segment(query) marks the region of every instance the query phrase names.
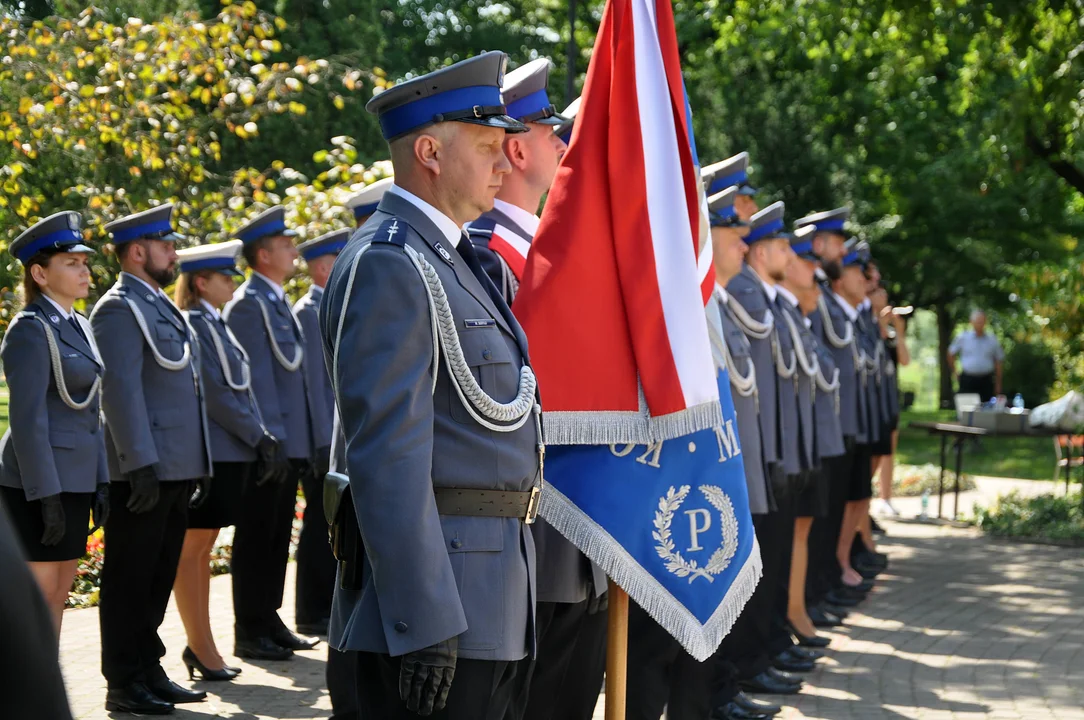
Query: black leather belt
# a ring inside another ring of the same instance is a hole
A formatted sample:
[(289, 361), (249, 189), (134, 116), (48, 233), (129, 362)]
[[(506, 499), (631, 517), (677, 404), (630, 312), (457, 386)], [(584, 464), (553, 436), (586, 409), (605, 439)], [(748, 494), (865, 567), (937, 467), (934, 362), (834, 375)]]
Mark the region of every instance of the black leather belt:
[(536, 487), (529, 491), (518, 492), (460, 488), (433, 488), (439, 515), (449, 515), (483, 517), (506, 517), (519, 518), (527, 524), (533, 523), (537, 516), (541, 489)]

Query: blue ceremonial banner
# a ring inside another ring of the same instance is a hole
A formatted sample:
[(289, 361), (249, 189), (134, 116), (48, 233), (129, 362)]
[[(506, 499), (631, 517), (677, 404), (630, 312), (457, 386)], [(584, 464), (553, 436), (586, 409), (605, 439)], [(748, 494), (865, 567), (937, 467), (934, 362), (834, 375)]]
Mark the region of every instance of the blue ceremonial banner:
[(717, 376), (724, 426), (649, 445), (549, 446), (546, 457), (546, 484), (540, 514), (575, 544), (699, 661), (709, 658), (733, 625), (761, 577), (761, 560), (749, 510), (744, 470), (728, 376), (725, 369)]

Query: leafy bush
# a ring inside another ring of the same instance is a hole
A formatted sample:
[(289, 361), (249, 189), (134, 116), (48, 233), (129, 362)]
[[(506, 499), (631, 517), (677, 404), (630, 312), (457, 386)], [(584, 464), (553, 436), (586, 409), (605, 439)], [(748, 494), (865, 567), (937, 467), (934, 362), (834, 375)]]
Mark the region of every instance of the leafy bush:
[[(940, 468), (936, 465), (928, 463), (920, 466), (901, 464), (896, 465), (893, 478), (893, 492), (894, 496), (909, 497), (921, 496), (927, 490), (932, 494), (937, 494), (939, 487), (939, 480)], [(976, 488), (976, 484), (972, 476), (965, 474), (961, 477), (960, 491), (972, 490)], [(953, 471), (946, 469), (944, 479), (945, 492), (954, 489), (955, 475)]]
[(1048, 345), (1040, 339), (1032, 342), (1019, 342), (1012, 344), (1006, 355), (1003, 378), (1003, 392), (1010, 398), (1019, 393), (1023, 396), (1028, 407), (1035, 407), (1050, 400), (1050, 392), (1057, 378), (1054, 354)]
[(997, 536), (1021, 538), (1078, 544), (1084, 542), (1084, 509), (1080, 492), (1064, 496), (1044, 495), (1032, 497), (1022, 497), (1015, 491), (999, 498), (991, 509), (975, 506), (977, 525), (985, 531)]

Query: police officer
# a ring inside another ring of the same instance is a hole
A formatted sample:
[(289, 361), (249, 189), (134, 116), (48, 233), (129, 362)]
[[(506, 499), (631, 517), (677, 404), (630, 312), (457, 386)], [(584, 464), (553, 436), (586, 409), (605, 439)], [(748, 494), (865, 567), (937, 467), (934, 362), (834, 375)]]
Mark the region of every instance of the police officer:
[(201, 701), (207, 694), (187, 690), (168, 680), (159, 662), (166, 649), (157, 634), (172, 588), (185, 535), (190, 496), (206, 498), (211, 470), (209, 437), (200, 381), (198, 343), (185, 318), (161, 289), (174, 281), (176, 260), (175, 241), (179, 239), (171, 224), (172, 205), (167, 204), (108, 223), (105, 228), (112, 236), (122, 271), (117, 283), (97, 302), (90, 319), (105, 367), (102, 389), (111, 484), (110, 515), (105, 527), (108, 549), (101, 574), (100, 613), (102, 644), (102, 671), (108, 683), (107, 710), (154, 714), (170, 711), (174, 703)]
[(339, 229), (302, 243), (297, 249), (305, 263), (311, 282), (308, 292), (294, 304), (293, 314), (304, 335), (307, 374), (316, 457), (313, 471), (301, 478), (306, 501), (302, 530), (297, 551), (296, 605), (295, 618), (300, 633), (326, 635), (330, 616), (335, 574), (335, 561), (328, 544), (322, 496), (323, 481), (330, 467), (334, 406), (334, 397), (324, 360), (319, 331), (319, 309), (325, 286), (336, 257), (346, 244), (351, 232), (347, 229)]
[(282, 601), (298, 482), (312, 471), (315, 455), (314, 426), (305, 359), (304, 335), (291, 310), (283, 285), (293, 273), (297, 252), (292, 239), (297, 233), (286, 226), (283, 207), (275, 206), (254, 216), (235, 233), (243, 243), (242, 253), (253, 274), (239, 287), (222, 316), (247, 353), (251, 364), (252, 391), (266, 429), (282, 443), (292, 469), (280, 482), (249, 486), (243, 499), (244, 506), (235, 533), (232, 568), (235, 618), (235, 655), (252, 659), (288, 659), (294, 651), (312, 648), (319, 640), (297, 636), (287, 628), (278, 614)]
[(86, 553), (87, 517), (93, 507), (96, 525), (101, 525), (108, 510), (108, 471), (99, 413), (102, 364), (88, 323), (73, 307), (75, 300), (88, 297), (90, 272), (87, 263), (91, 248), (84, 244), (79, 214), (67, 210), (43, 219), (19, 235), (8, 249), (24, 267), (22, 289), (25, 306), (9, 325), (0, 348), (9, 394), (9, 427), (0, 443), (0, 504), (7, 508), (52, 616), (57, 636), (78, 559)]
[(321, 327), (344, 431), (350, 488), (365, 551), (351, 585), (340, 572), (336, 588), (329, 642), (356, 655), (360, 717), (407, 718), (433, 713), (442, 718), (502, 718), (512, 704), (519, 662), (533, 650), (534, 546), (528, 522), (533, 519), (541, 474), (534, 380), (528, 363), (524, 336), (460, 227), (491, 208), (496, 189), (511, 167), (503, 152), (504, 133), (526, 129), (506, 114), (499, 95), (506, 56), (492, 51), (387, 89), (368, 103), (390, 145), (396, 180), (369, 221), (354, 236), (335, 265), (321, 308)]
[[(752, 361), (750, 343), (730, 306), (730, 296), (725, 287), (741, 271), (748, 248), (743, 239), (749, 232), (748, 224), (740, 220), (733, 205), (739, 194), (739, 186), (733, 186), (708, 198), (716, 285), (707, 307), (709, 336), (717, 368), (727, 368), (745, 469), (747, 488), (751, 513), (757, 516), (766, 515), (774, 505), (762, 449), (756, 369)], [(747, 720), (767, 717), (780, 711), (779, 706), (746, 695), (738, 688), (739, 672), (722, 647), (713, 659), (711, 704), (715, 720)]]
[(559, 115), (564, 118), (563, 122), (555, 127), (554, 131), (561, 140), (567, 145), (571, 142), (571, 138), (575, 120), (578, 114), (582, 98), (577, 96)]
[(356, 226), (361, 227), (370, 216), (375, 212), (384, 193), (394, 182), (394, 177), (385, 177), (366, 186), (359, 192), (349, 198), (344, 204), (352, 213)]
[(790, 254), (788, 236), (783, 230), (784, 203), (778, 202), (751, 216), (749, 233), (743, 238), (749, 248), (745, 266), (728, 284), (729, 305), (750, 342), (752, 359), (756, 370), (764, 453), (776, 506), (766, 514), (752, 516), (764, 565), (763, 577), (743, 616), (747, 618), (732, 630), (724, 652), (738, 666), (742, 686), (749, 691), (785, 694), (797, 693), (801, 680), (774, 667), (791, 645), (780, 619), (778, 603), (788, 584), (793, 528), (793, 491), (803, 467), (802, 438), (796, 389), (798, 362), (775, 285), (782, 280)]
[(704, 183), (705, 193), (710, 197), (732, 187), (738, 188), (733, 207), (740, 221), (749, 222), (752, 216), (760, 210), (755, 198), (758, 190), (749, 183), (748, 176), (750, 155), (744, 151), (731, 157), (703, 168), (701, 177)]
[[(521, 279), (530, 245), (541, 219), (536, 215), (542, 198), (549, 189), (566, 146), (554, 129), (566, 120), (557, 113), (546, 92), (552, 63), (544, 58), (529, 62), (507, 74), (501, 94), (509, 115), (527, 126), (527, 132), (506, 135), (503, 146), (513, 170), (504, 177), (492, 209), (468, 226), (468, 233), (482, 265), (510, 306)], [(511, 716), (543, 720), (557, 716), (555, 705), (549, 700), (565, 692), (598, 697), (604, 671), (604, 662), (575, 676), (567, 676), (578, 636), (589, 614), (596, 614), (605, 607), (606, 578), (580, 551), (544, 521), (540, 519), (533, 530), (538, 560), (537, 631), (538, 652), (522, 671), (519, 707), (515, 708)], [(577, 714), (594, 713), (585, 706)], [(598, 656), (586, 647), (579, 651)]]

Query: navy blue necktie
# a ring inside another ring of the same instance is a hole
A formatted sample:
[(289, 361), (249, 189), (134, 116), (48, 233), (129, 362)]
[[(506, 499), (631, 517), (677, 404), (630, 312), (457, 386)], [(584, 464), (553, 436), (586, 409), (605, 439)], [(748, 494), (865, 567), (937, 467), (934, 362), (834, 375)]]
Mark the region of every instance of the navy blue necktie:
[(70, 317), (69, 315), (68, 321), (83, 341), (87, 343), (87, 339), (76, 317), (74, 311)]

